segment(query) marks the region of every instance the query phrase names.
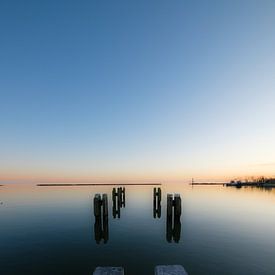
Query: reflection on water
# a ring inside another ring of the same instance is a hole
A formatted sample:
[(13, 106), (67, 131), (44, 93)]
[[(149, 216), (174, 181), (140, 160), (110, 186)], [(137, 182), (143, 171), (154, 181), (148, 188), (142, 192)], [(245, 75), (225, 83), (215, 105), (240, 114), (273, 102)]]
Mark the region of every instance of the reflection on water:
[(166, 225), (166, 238), (169, 243), (171, 243), (173, 239), (177, 244), (180, 240), (181, 232), (181, 224), (180, 217), (175, 217), (174, 220), (170, 217), (167, 216)]
[[(0, 190), (0, 200), (3, 204), (0, 209), (0, 274), (90, 274), (98, 266), (123, 266), (128, 274), (154, 274), (154, 266), (161, 264), (182, 264), (189, 274), (274, 274), (275, 242), (275, 189), (269, 191), (253, 188), (244, 188), (238, 189), (219, 186), (194, 186), (175, 184), (166, 184), (161, 186), (161, 196), (158, 197), (158, 188), (154, 191), (154, 186), (128, 186), (124, 193), (127, 197), (127, 207), (124, 208), (125, 197), (122, 193), (113, 200), (113, 186), (75, 187), (39, 187), (31, 185), (16, 185), (2, 186)], [(120, 209), (122, 219), (118, 219), (118, 214), (113, 218), (112, 208)], [(94, 208), (94, 198), (101, 202)], [(181, 205), (172, 202), (181, 198)], [(121, 193), (116, 187), (115, 193)], [(166, 206), (172, 204), (172, 209)]]
[(105, 243), (107, 243), (109, 236), (108, 220), (108, 216), (104, 216), (106, 217), (95, 217), (94, 232), (95, 239), (97, 244), (99, 244), (102, 239)]

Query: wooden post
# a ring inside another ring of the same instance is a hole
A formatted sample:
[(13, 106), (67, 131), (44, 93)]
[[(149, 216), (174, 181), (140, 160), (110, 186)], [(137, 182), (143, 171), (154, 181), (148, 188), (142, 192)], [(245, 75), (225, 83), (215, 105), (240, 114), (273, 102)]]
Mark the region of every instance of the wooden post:
[(107, 194), (103, 194), (102, 198), (103, 210), (103, 216), (108, 216), (108, 201)]
[(181, 233), (181, 224), (180, 219), (182, 210), (181, 209), (181, 199), (180, 194), (175, 194), (173, 200), (173, 195), (171, 194), (167, 194), (167, 207), (166, 228), (166, 238), (168, 242), (172, 242), (172, 238), (175, 242), (179, 242)]
[(156, 217), (160, 218), (161, 216), (161, 189), (159, 188), (154, 188), (153, 191), (153, 217), (156, 218)]
[(158, 201), (157, 210), (157, 215), (159, 219), (161, 216), (161, 203), (162, 202)]
[(175, 216), (181, 216), (181, 198), (179, 194), (175, 194), (174, 199), (175, 204), (174, 208)]
[(160, 203), (162, 195), (161, 194), (161, 188), (158, 188), (158, 200)]
[(122, 205), (125, 209), (125, 187), (123, 187), (122, 192)]
[(118, 200), (118, 207), (121, 208), (122, 206), (122, 188), (120, 187), (119, 186), (117, 194)]
[(101, 198), (100, 194), (96, 194), (94, 198), (94, 215), (97, 217), (101, 215)]
[(173, 199), (172, 194), (167, 194), (167, 217), (172, 217), (173, 209), (172, 210), (173, 204)]
[(113, 217), (116, 218), (116, 217), (120, 218), (120, 209), (123, 207), (125, 207), (125, 188), (120, 187), (118, 188), (113, 188), (112, 194), (113, 204)]
[(102, 194), (102, 200), (100, 194), (96, 194), (94, 198), (94, 210), (95, 220), (94, 229), (95, 239), (98, 245), (103, 238), (104, 242), (105, 244), (108, 240), (109, 235), (108, 232), (108, 199), (107, 194)]

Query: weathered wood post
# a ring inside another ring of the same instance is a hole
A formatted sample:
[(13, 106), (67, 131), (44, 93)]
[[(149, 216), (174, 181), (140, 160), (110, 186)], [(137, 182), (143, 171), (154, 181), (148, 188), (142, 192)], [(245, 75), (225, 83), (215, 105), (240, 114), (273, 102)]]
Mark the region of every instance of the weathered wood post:
[(120, 212), (122, 207), (125, 207), (125, 188), (120, 187), (118, 188), (113, 188), (112, 192), (113, 206), (113, 217), (116, 218), (116, 217), (120, 218)]
[(123, 187), (122, 190), (122, 205), (125, 209), (125, 187)]
[(112, 192), (113, 202), (113, 218), (116, 218), (117, 214), (118, 216), (119, 218), (119, 213), (120, 211), (118, 203), (117, 196), (116, 188), (113, 188)]
[(175, 242), (179, 242), (181, 233), (181, 224), (180, 219), (182, 211), (181, 202), (181, 198), (179, 194), (175, 194), (173, 199), (173, 194), (167, 194), (167, 207), (166, 228), (166, 238), (168, 242), (172, 242), (172, 238)]
[(108, 201), (107, 194), (103, 194), (102, 198), (103, 210), (103, 216), (108, 216)]
[(158, 200), (160, 203), (162, 195), (161, 194), (161, 188), (158, 188), (158, 193), (157, 191), (158, 195)]
[(100, 194), (96, 194), (94, 198), (94, 214), (95, 218), (94, 231), (95, 239), (98, 245), (103, 238), (105, 244), (108, 240), (108, 199), (107, 194), (102, 194), (102, 200)]
[(118, 203), (118, 207), (121, 208), (122, 206), (122, 189), (123, 188), (119, 187), (117, 193)]
[(154, 188), (153, 191), (153, 217), (156, 218), (156, 188)]
[(156, 217), (160, 218), (161, 216), (161, 189), (159, 188), (154, 188), (153, 191), (153, 217), (156, 218)]
[(174, 209), (175, 215), (176, 217), (181, 216), (181, 198), (179, 194), (175, 194), (174, 199)]
[(117, 208), (116, 201), (117, 203), (116, 196), (116, 190), (117, 189), (113, 188), (112, 193), (113, 208), (112, 206), (113, 214), (113, 218), (116, 218), (117, 212)]
[(101, 214), (101, 198), (100, 194), (96, 194), (94, 198), (94, 213), (95, 217), (99, 217)]
[(172, 217), (173, 209), (173, 195), (171, 194), (167, 194), (167, 217)]

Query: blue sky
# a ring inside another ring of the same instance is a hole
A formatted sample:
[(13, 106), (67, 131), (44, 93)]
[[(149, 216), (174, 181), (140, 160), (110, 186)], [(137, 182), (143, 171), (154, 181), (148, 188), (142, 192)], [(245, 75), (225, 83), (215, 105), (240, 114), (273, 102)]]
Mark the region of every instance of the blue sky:
[(223, 179), (235, 176), (258, 174), (275, 175), (275, 107), (275, 1), (79, 1), (3, 1), (0, 5), (0, 181), (36, 181), (161, 180), (184, 180), (192, 177), (200, 179)]

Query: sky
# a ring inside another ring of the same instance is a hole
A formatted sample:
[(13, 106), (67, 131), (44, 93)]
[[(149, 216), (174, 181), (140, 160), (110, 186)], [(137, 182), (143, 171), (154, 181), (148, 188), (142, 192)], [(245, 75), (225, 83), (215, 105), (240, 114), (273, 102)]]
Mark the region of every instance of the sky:
[(85, 0), (80, 1), (64, 0), (12, 0), (1, 0), (0, 5), (0, 183), (15, 182), (53, 182), (160, 181), (221, 180), (254, 175), (275, 176), (275, 1), (243, 0), (221, 1), (159, 0), (119, 1)]

